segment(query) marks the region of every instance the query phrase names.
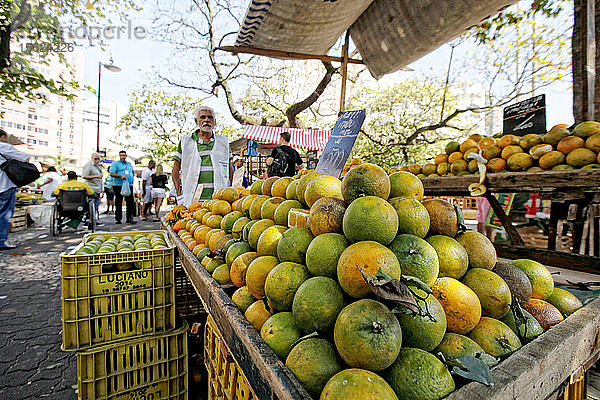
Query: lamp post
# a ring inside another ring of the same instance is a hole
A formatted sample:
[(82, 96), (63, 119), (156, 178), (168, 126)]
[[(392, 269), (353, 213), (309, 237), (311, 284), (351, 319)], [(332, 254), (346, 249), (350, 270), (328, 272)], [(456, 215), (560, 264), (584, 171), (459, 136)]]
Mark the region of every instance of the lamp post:
[(102, 66), (108, 70), (112, 72), (117, 72), (121, 71), (121, 68), (113, 64), (112, 56), (109, 64), (106, 64), (99, 61), (98, 87), (98, 92), (97, 115), (97, 146), (96, 151), (100, 153), (100, 113), (101, 79), (101, 74)]

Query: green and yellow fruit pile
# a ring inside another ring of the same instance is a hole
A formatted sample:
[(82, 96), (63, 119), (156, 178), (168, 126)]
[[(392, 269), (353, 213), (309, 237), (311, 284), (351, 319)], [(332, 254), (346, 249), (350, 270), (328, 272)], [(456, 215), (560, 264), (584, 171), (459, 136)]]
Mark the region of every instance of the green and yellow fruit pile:
[(571, 132), (565, 124), (554, 125), (546, 134), (527, 134), (521, 137), (509, 134), (496, 138), (474, 134), (461, 143), (453, 141), (446, 145), (445, 153), (437, 155), (433, 161), (422, 166), (417, 164), (400, 167), (399, 170), (410, 172), (421, 177), (434, 176), (448, 176), (478, 173), (477, 161), (468, 157), (470, 153), (477, 153), (487, 160), (487, 172), (519, 171), (568, 170), (594, 168), (600, 168), (600, 123), (595, 121), (587, 121), (576, 125)]
[[(314, 172), (304, 173), (300, 179), (274, 177), (253, 184), (249, 190), (228, 188), (215, 192), (214, 199), (193, 205), (173, 227), (218, 283), (237, 286), (231, 298), (250, 323), (314, 398), (329, 399), (441, 399), (456, 389), (454, 379), (439, 354), (447, 361), (477, 354), (488, 365), (492, 366), (582, 305), (568, 292), (555, 289), (553, 279), (546, 267), (532, 260), (516, 260), (511, 264), (498, 263), (494, 246), (484, 235), (471, 231), (461, 232), (454, 207), (442, 199), (423, 200), (423, 184), (414, 174), (401, 171), (390, 174), (374, 164), (355, 163), (340, 180)], [(409, 279), (408, 287), (415, 297), (420, 312), (410, 312), (374, 294), (364, 276), (379, 279), (414, 277), (431, 289), (431, 294)], [(306, 226), (289, 226), (287, 216), (298, 209), (305, 209), (309, 216)], [(319, 336), (299, 340), (315, 331)]]
[(106, 234), (93, 234), (87, 235), (83, 244), (72, 251), (70, 255), (83, 255), (102, 254), (120, 252), (129, 252), (150, 250), (167, 249), (167, 243), (163, 234), (151, 232), (132, 232), (131, 235), (124, 235), (122, 236)]

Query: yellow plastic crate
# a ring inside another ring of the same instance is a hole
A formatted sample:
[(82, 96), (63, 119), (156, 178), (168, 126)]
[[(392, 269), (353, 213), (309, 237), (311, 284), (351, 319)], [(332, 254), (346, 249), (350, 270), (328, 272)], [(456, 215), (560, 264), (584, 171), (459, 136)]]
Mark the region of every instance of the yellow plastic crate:
[(78, 378), (78, 395), (80, 400), (188, 400), (188, 364), (187, 323), (183, 322), (183, 326), (177, 330), (144, 338), (123, 341), (78, 352), (77, 356)]
[(205, 327), (204, 336), (204, 360), (206, 368), (208, 372), (208, 400), (254, 400), (256, 399), (248, 383), (241, 370), (233, 358), (229, 353), (216, 326), (212, 317), (208, 315)]
[[(62, 349), (68, 351), (85, 349), (94, 346), (143, 335), (169, 331), (175, 328), (175, 292), (174, 287), (175, 249), (164, 231), (142, 231), (138, 232), (99, 233), (86, 235), (83, 241), (75, 250), (82, 246), (93, 237), (102, 236), (119, 236), (151, 233), (158, 233), (163, 236), (169, 248), (164, 249), (84, 255), (61, 254), (61, 289), (63, 338)], [(129, 264), (132, 270), (112, 272), (117, 264)]]

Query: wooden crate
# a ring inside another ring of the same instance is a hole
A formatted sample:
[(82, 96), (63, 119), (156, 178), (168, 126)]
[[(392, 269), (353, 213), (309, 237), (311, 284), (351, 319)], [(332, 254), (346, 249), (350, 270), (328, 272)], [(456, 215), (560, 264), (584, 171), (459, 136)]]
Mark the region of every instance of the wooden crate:
[[(448, 396), (447, 400), (468, 399), (472, 400), (555, 399), (567, 389), (573, 391), (578, 389), (569, 385), (578, 382), (582, 373), (590, 367), (600, 354), (600, 298), (597, 298), (559, 324), (513, 354), (492, 370), (495, 384), (492, 388), (476, 383), (467, 384)], [(261, 339), (257, 331), (253, 329), (227, 295), (176, 235), (170, 227), (165, 227), (176, 246), (184, 269), (193, 283), (207, 311), (211, 315), (218, 330), (239, 369), (247, 378), (258, 398), (281, 399), (310, 399), (309, 395), (291, 373)]]
[(16, 208), (10, 223), (10, 231), (11, 233), (25, 230), (27, 227), (27, 206), (22, 208)]

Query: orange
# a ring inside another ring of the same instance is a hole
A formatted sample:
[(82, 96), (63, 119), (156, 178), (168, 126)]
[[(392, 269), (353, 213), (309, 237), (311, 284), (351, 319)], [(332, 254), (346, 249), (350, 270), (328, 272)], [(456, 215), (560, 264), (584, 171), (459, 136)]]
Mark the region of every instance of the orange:
[(269, 272), (279, 264), (279, 260), (274, 256), (259, 256), (250, 263), (246, 271), (245, 280), (246, 280), (246, 284), (251, 294), (258, 299), (265, 297), (265, 282)]
[(371, 291), (364, 279), (358, 268), (360, 266), (364, 273), (374, 277), (380, 269), (392, 278), (397, 279), (401, 279), (401, 269), (400, 264), (395, 254), (388, 248), (374, 241), (361, 241), (346, 248), (342, 253), (338, 261), (337, 268), (337, 274), (338, 280), (343, 290), (352, 297), (357, 298), (366, 297)]
[(235, 200), (239, 199), (239, 195), (238, 191), (234, 188), (233, 187), (223, 188), (221, 195), (222, 200), (226, 201), (230, 203), (234, 202)]
[(272, 177), (270, 177), (266, 179), (263, 183), (261, 187), (261, 193), (264, 195), (271, 196), (271, 186), (280, 178), (276, 176)]
[(212, 229), (206, 233), (205, 238), (205, 242), (207, 245), (210, 240), (211, 236), (221, 231), (221, 229), (215, 228)]
[(211, 251), (215, 252), (217, 242), (221, 237), (226, 235), (225, 231), (219, 229), (219, 231), (213, 234), (210, 238), (206, 243)]
[(202, 224), (206, 225), (206, 222), (210, 216), (214, 215), (216, 215), (211, 212), (209, 212), (205, 213), (202, 217)]
[(286, 196), (286, 191), (287, 187), (293, 180), (293, 178), (289, 177), (282, 177), (275, 181), (271, 187), (271, 195), (274, 197), (280, 197), (285, 198)]
[(204, 215), (209, 212), (209, 210), (205, 208), (201, 208), (203, 209), (200, 209), (195, 212), (194, 211), (193, 217), (196, 221), (201, 222)]
[(433, 296), (441, 303), (445, 311), (447, 319), (447, 331), (461, 334), (465, 334), (472, 330), (479, 322), (482, 311), (480, 301), (474, 291), (454, 278), (447, 277), (437, 278), (435, 283), (431, 288), (433, 292)]
[(237, 256), (231, 264), (230, 269), (230, 278), (234, 285), (241, 287), (246, 285), (246, 275), (247, 269), (251, 262), (255, 260), (259, 255), (255, 252), (246, 252)]
[(198, 244), (192, 249), (192, 253), (196, 256), (197, 256), (199, 252), (208, 247), (204, 244)]
[(241, 208), (242, 204), (242, 200), (241, 198), (232, 202), (231, 205), (232, 210), (238, 211), (242, 211)]
[(204, 225), (202, 225), (194, 231), (194, 239), (199, 243), (205, 243), (205, 239), (206, 237), (208, 232), (212, 230), (212, 228), (208, 226)]
[(224, 218), (220, 215), (211, 215), (206, 221), (206, 225), (207, 225), (212, 228), (219, 228), (222, 220)]
[[(387, 172), (375, 164), (365, 163), (357, 166), (350, 170), (345, 176), (343, 180), (341, 189), (344, 200), (349, 203), (362, 196), (376, 196), (386, 200), (389, 196), (391, 188), (390, 180)], [(299, 200), (303, 201), (303, 197)]]
[(231, 206), (227, 201), (223, 200), (218, 200), (213, 204), (212, 208), (212, 212), (223, 216), (231, 212), (232, 210)]
[(256, 330), (260, 332), (263, 325), (268, 319), (272, 315), (267, 309), (265, 304), (263, 300), (259, 300), (251, 304), (246, 310), (244, 314), (245, 317)]

